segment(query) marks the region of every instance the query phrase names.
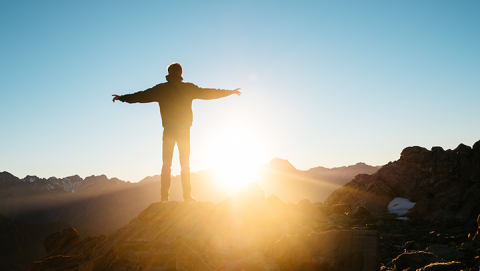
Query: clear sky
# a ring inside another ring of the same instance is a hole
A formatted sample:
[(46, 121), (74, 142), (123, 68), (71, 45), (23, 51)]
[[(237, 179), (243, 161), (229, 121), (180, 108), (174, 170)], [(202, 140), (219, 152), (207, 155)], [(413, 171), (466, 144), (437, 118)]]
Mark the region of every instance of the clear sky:
[[(27, 175), (64, 177), (77, 174), (83, 177), (102, 174), (134, 182), (161, 172), (161, 121), (157, 104), (129, 104), (111, 101), (111, 95), (136, 92), (165, 81), (166, 66), (177, 61), (184, 67), (184, 79), (201, 87), (230, 89), (241, 88), (243, 95), (208, 101), (194, 100), (194, 125), (191, 131), (192, 143), (191, 168), (193, 172), (209, 168), (219, 160), (235, 163), (239, 156), (264, 163), (275, 157), (289, 160), (296, 168), (305, 170), (316, 166), (335, 167), (364, 162), (371, 165), (381, 165), (398, 159), (403, 148), (416, 145), (428, 148), (438, 145), (451, 150), (461, 143), (471, 146), (480, 138), (480, 0), (447, 1), (435, 0), (413, 1), (87, 1), (0, 1), (0, 171), (7, 171), (21, 178)], [(179, 174), (178, 160), (175, 156), (173, 174)]]

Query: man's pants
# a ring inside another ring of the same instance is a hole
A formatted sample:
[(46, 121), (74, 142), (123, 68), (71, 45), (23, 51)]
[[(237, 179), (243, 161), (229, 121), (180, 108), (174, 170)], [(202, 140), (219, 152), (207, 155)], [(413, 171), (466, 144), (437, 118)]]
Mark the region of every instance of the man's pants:
[(175, 142), (177, 144), (181, 169), (181, 178), (184, 198), (188, 198), (191, 194), (190, 175), (189, 161), (190, 151), (190, 127), (164, 127), (163, 136), (163, 163), (161, 177), (161, 197), (167, 199), (169, 190), (171, 178), (171, 168)]

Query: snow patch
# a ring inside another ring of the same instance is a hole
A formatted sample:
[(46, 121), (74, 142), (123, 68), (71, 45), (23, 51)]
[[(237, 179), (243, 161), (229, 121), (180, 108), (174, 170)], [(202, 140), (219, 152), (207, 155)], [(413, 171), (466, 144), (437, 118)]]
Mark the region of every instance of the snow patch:
[(416, 202), (412, 202), (406, 198), (396, 197), (389, 203), (388, 208), (388, 212), (397, 214), (399, 216), (398, 219), (405, 220), (409, 219), (406, 217), (399, 217), (407, 213), (410, 209), (414, 207), (415, 203)]
[(35, 178), (31, 177), (29, 179), (30, 184), (31, 182), (32, 184), (35, 180)]

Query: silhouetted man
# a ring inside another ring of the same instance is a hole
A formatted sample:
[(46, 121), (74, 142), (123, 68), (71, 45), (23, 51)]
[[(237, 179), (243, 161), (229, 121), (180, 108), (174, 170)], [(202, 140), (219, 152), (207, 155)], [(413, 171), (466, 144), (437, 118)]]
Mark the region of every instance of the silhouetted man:
[(167, 82), (159, 84), (149, 89), (132, 94), (122, 95), (114, 95), (113, 102), (117, 100), (130, 103), (139, 103), (158, 102), (164, 129), (163, 134), (163, 163), (161, 175), (161, 202), (168, 201), (168, 193), (170, 186), (172, 161), (175, 143), (177, 144), (181, 169), (181, 178), (183, 190), (183, 195), (185, 202), (196, 202), (191, 193), (189, 160), (190, 152), (190, 129), (193, 120), (192, 103), (193, 99), (215, 99), (224, 97), (234, 94), (241, 95), (239, 88), (234, 90), (211, 89), (201, 88), (191, 83), (183, 83), (181, 64), (173, 63), (167, 67), (168, 74), (166, 77)]

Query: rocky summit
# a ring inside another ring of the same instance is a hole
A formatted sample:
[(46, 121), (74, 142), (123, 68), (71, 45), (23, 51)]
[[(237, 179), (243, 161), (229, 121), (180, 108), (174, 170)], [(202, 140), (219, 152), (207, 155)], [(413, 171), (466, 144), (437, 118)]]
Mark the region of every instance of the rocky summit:
[[(372, 175), (361, 174), (337, 190), (323, 203), (303, 200), (295, 204), (282, 202), (275, 194), (266, 198), (257, 183), (252, 183), (232, 196), (217, 204), (207, 202), (189, 203), (173, 202), (152, 204), (129, 223), (108, 236), (81, 238), (73, 227), (46, 237), (44, 244), (47, 255), (42, 261), (34, 262), (27, 270), (75, 270), (80, 271), (111, 270), (298, 270), (366, 270), (399, 271), (410, 270), (431, 271), (454, 270), (476, 271), (480, 270), (480, 201), (478, 195), (480, 191), (480, 140), (471, 147), (461, 144), (455, 150), (444, 150), (437, 146), (430, 150), (420, 147), (409, 147), (403, 150), (400, 159), (384, 166)], [(389, 212), (389, 206), (399, 198), (415, 205), (406, 214), (399, 216)]]
[(296, 205), (283, 203), (276, 196), (264, 197), (264, 193), (256, 183), (252, 183), (236, 194), (216, 205), (208, 202), (192, 203), (169, 202), (152, 204), (131, 222), (108, 237), (104, 236), (81, 239), (73, 228), (49, 236), (45, 241), (46, 257), (30, 266), (29, 270), (206, 270), (320, 270), (378, 270), (380, 266), (379, 247), (379, 235), (377, 231), (364, 229), (327, 231), (334, 223), (314, 205), (307, 200), (303, 201)]

